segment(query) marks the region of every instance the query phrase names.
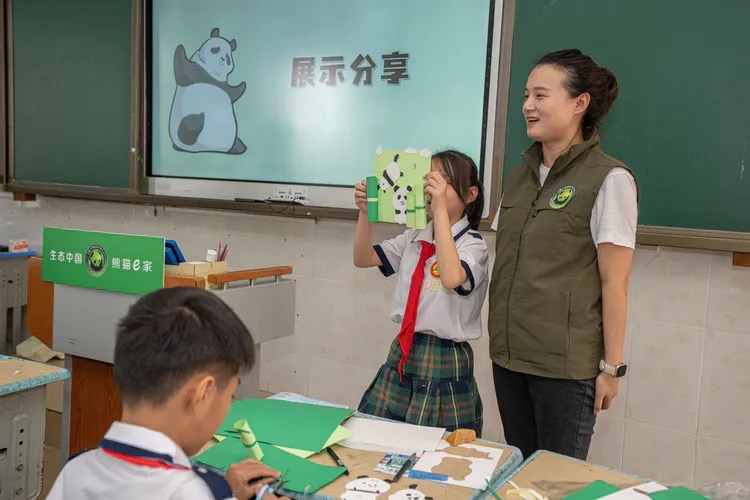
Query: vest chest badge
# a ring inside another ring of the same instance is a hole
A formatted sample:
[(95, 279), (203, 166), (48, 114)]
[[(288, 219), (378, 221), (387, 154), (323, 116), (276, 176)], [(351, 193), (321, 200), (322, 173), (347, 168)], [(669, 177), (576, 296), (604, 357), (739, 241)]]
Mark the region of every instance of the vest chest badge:
[(550, 200), (549, 206), (553, 209), (558, 210), (566, 206), (572, 199), (575, 195), (576, 191), (574, 186), (565, 186), (557, 191)]
[(433, 278), (440, 278), (440, 272), (439, 270), (437, 261), (435, 261), (430, 267), (430, 273)]

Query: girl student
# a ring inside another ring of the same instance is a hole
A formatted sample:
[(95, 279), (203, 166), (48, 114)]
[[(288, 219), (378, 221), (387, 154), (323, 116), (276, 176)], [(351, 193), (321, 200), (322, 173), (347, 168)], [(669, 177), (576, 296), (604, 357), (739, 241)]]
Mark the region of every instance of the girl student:
[(483, 208), (483, 190), (474, 161), (466, 155), (453, 149), (435, 154), (432, 158), (430, 171), (425, 177), (425, 191), (431, 220), (423, 230), (409, 229), (397, 237), (373, 246), (371, 225), (367, 215), (367, 193), (364, 181), (355, 186), (355, 201), (360, 211), (353, 243), (354, 264), (358, 267), (378, 267), (385, 276), (396, 275), (397, 282), (391, 308), (391, 321), (401, 324), (399, 333), (392, 343), (386, 360), (362, 398), (359, 407), (360, 412), (418, 425), (444, 427), (451, 431), (459, 428), (472, 429), (481, 437), (482, 427), (482, 405), (473, 371), (474, 355), (468, 341), (478, 339), (482, 334), (481, 312), (488, 286), (488, 253), (486, 244), (477, 230)]

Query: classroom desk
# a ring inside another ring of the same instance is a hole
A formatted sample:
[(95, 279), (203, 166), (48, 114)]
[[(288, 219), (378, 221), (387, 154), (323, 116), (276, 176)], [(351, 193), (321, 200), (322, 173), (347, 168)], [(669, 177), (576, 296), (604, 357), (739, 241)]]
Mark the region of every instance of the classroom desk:
[[(349, 482), (362, 476), (374, 477), (385, 480), (394, 477), (373, 470), (384, 457), (384, 453), (353, 449), (335, 445), (332, 447), (351, 474), (340, 476), (337, 480), (318, 490), (315, 494), (305, 495), (284, 492), (284, 494), (295, 500), (338, 500), (346, 490), (346, 486)], [(475, 490), (431, 481), (410, 479), (404, 476), (391, 490), (378, 496), (378, 500), (385, 500), (392, 494), (403, 489), (407, 489), (412, 485), (417, 485), (417, 490), (434, 500), (465, 499), (476, 500), (492, 498), (489, 491)], [(502, 449), (504, 452), (490, 481), (498, 489), (509, 476), (522, 462), (522, 457), (520, 452), (517, 448), (484, 440), (477, 440), (475, 444), (495, 448)], [(309, 458), (311, 461), (326, 465), (335, 465), (329, 455), (324, 451)], [(365, 414), (355, 413), (356, 417), (377, 418)], [(217, 442), (213, 440), (205, 446), (201, 452)], [(261, 393), (261, 397), (267, 397), (268, 393)], [(450, 434), (446, 432), (445, 437)]]
[(42, 472), (44, 456), (44, 446), (46, 407), (46, 385), (69, 377), (69, 371), (50, 365), (0, 355), (0, 499), (34, 499), (42, 492)]
[[(306, 497), (300, 496), (295, 498), (311, 498), (323, 500), (339, 499), (346, 490), (347, 483), (361, 476), (368, 476), (383, 479), (390, 479), (394, 477), (373, 470), (384, 457), (384, 453), (352, 449), (336, 445), (334, 451), (348, 468), (350, 472), (349, 476), (344, 475), (320, 490), (314, 495)], [(392, 494), (403, 489), (407, 489), (412, 485), (417, 485), (417, 490), (434, 500), (463, 499), (485, 499), (492, 498), (488, 491), (475, 490), (432, 481), (418, 480), (403, 477), (391, 490), (377, 497), (379, 500), (386, 499)], [(500, 444), (482, 440), (478, 440), (475, 444), (483, 446), (502, 449), (504, 452), (491, 480), (492, 484), (498, 487), (521, 462), (520, 452), (515, 448)], [(311, 461), (327, 465), (334, 465), (332, 459), (324, 452), (310, 457)]]
[(532, 488), (542, 495), (547, 497), (551, 500), (556, 500), (580, 490), (597, 480), (605, 481), (621, 489), (631, 487), (647, 481), (644, 479), (606, 468), (546, 451), (540, 451), (533, 455), (506, 479), (499, 489), (499, 495), (505, 500), (513, 500), (519, 496), (510, 496), (506, 493), (513, 488), (507, 480), (513, 481), (519, 488)]

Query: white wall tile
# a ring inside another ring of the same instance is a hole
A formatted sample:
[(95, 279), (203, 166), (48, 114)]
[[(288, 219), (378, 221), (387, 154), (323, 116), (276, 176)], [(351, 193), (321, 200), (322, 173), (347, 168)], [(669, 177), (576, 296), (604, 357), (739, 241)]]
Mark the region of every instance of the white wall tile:
[(316, 278), (349, 282), (354, 283), (356, 279), (355, 273), (356, 269), (353, 264), (352, 244), (356, 223), (348, 221), (320, 220), (315, 226), (315, 252), (314, 273)]
[(643, 422), (694, 433), (697, 429), (698, 409), (700, 394), (701, 366), (704, 329), (699, 327), (679, 326), (639, 319), (634, 322), (635, 333), (631, 352), (630, 371), (628, 375), (629, 389), (627, 405), (627, 418)]
[(347, 364), (329, 361), (312, 357), (310, 361), (309, 396), (318, 399), (348, 406), (351, 404), (351, 395), (352, 389), (351, 376), (352, 366)]
[(708, 327), (715, 330), (732, 331), (750, 334), (750, 268), (744, 267), (736, 267), (732, 265), (732, 257), (730, 253), (717, 253), (712, 255), (711, 270), (711, 282), (708, 306)]
[(696, 435), (694, 434), (627, 420), (626, 424), (623, 463), (623, 469), (639, 476), (663, 482), (686, 485), (692, 484), (695, 461)]
[(698, 435), (695, 476), (695, 485), (703, 485), (724, 482), (740, 482), (750, 489), (750, 445), (740, 444)]
[(612, 416), (609, 412), (604, 412), (598, 416), (587, 461), (610, 468), (621, 469), (624, 442), (625, 424), (625, 419)]
[(312, 284), (311, 295), (303, 294), (304, 300), (296, 305), (298, 317), (295, 326), (295, 338), (296, 352), (301, 355), (345, 363), (352, 363), (354, 359), (355, 315), (355, 284), (344, 282), (315, 279), (307, 282)]
[(691, 326), (704, 326), (705, 322), (710, 266), (710, 253), (698, 251), (675, 249), (664, 249), (643, 265), (642, 272), (638, 272), (635, 302), (635, 314), (637, 318)]
[(377, 268), (358, 269), (356, 274), (357, 278), (355, 300), (355, 318), (351, 333), (354, 337), (354, 365), (378, 369), (385, 361), (391, 344), (398, 335), (400, 325), (393, 322), (390, 318), (390, 306), (396, 281), (394, 276), (385, 279)]
[(708, 330), (704, 351), (703, 375), (698, 433), (707, 436), (750, 445), (750, 370), (748, 370), (748, 361), (750, 357), (750, 335), (738, 333), (723, 332)]
[(259, 386), (272, 393), (291, 392), (304, 395), (308, 395), (308, 383), (310, 368), (310, 358), (294, 354), (287, 351), (274, 349), (267, 346), (261, 346), (261, 368), (260, 375), (261, 379)]

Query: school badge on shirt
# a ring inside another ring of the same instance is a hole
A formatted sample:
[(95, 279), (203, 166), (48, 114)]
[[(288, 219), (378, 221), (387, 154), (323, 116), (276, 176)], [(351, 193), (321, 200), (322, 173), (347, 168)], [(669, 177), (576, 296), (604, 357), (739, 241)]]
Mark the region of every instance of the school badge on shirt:
[(428, 282), (426, 286), (426, 290), (433, 292), (438, 292), (441, 287), (440, 274), (438, 264), (436, 260), (430, 267), (430, 274), (431, 278)]
[(550, 200), (549, 206), (553, 209), (558, 210), (566, 206), (575, 195), (576, 191), (574, 186), (565, 186), (557, 191)]

